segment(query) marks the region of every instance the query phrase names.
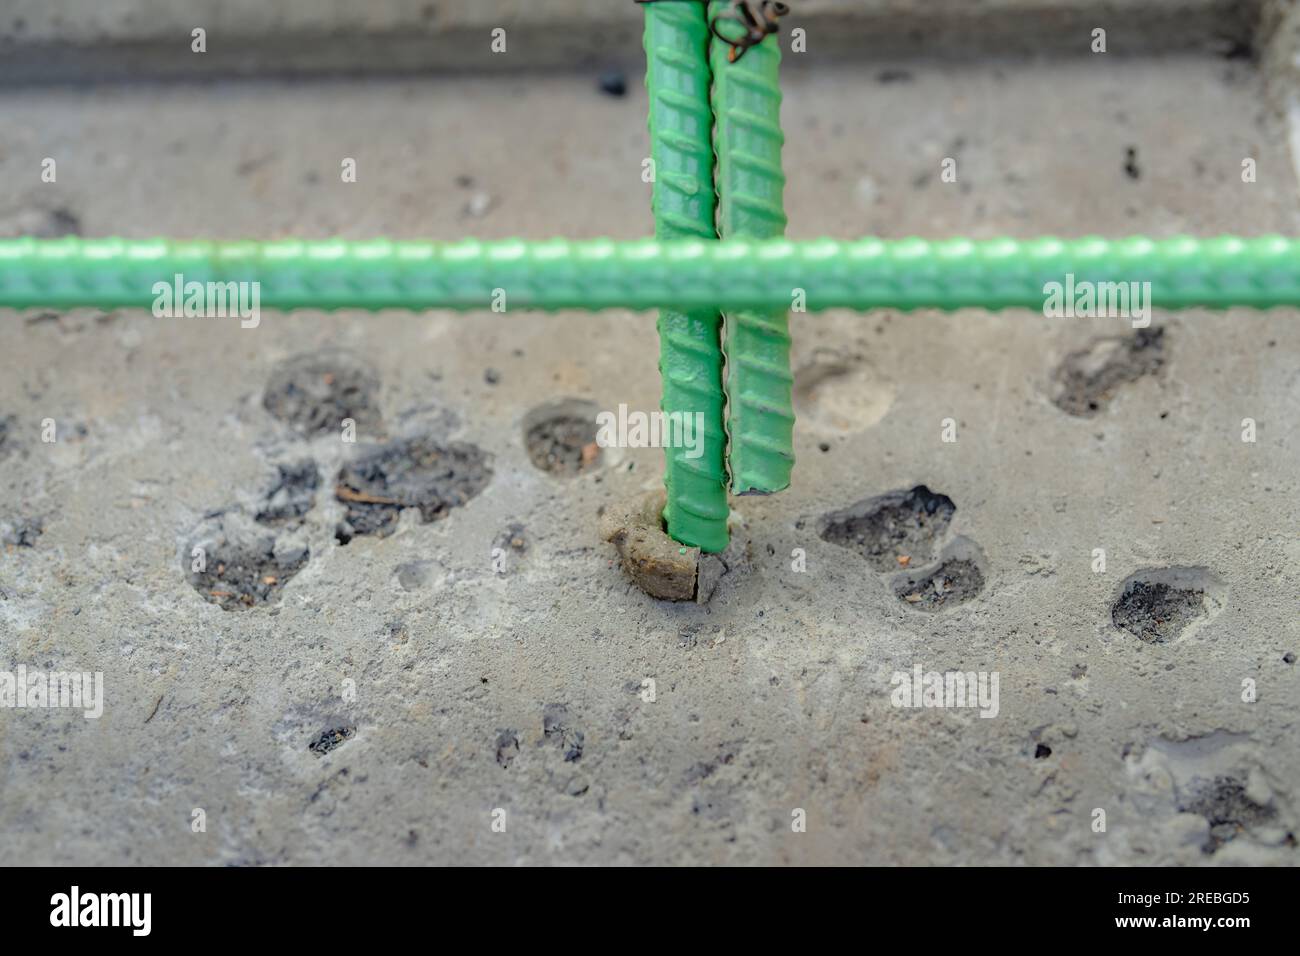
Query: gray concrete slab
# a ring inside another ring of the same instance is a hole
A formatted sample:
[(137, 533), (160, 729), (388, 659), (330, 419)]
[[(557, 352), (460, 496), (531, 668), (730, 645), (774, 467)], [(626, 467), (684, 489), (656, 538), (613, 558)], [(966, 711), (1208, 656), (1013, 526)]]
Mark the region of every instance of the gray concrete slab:
[[(659, 484), (661, 452), (613, 449), (573, 478), (540, 471), (527, 451), (529, 412), (560, 399), (652, 410), (659, 396), (652, 315), (267, 314), (255, 331), (221, 320), (158, 319), (142, 312), (0, 313), (0, 666), (104, 672), (104, 716), (0, 708), (0, 845), (6, 858), (46, 863), (837, 863), (1294, 864), (1297, 799), (1297, 501), (1300, 325), (1295, 311), (1155, 314), (1159, 338), (1119, 349), (1098, 339), (1132, 334), (1119, 319), (1050, 320), (1027, 314), (879, 312), (795, 317), (799, 459), (789, 493), (735, 501), (743, 553), (707, 605), (662, 603), (634, 590), (599, 534), (599, 514)], [(0, 92), (0, 231), (145, 236), (636, 236), (649, 232), (644, 94), (603, 97), (585, 74), (392, 81), (25, 90)], [(905, 61), (792, 70), (785, 99), (790, 235), (1295, 233), (1299, 207), (1284, 126), (1263, 107), (1262, 79), (1244, 62), (1180, 56), (1034, 63)], [(294, 356), (325, 350), (321, 366), (297, 382), (358, 413), (361, 445), (423, 435), (484, 451), (491, 477), (465, 504), (427, 525), (408, 509), (391, 534), (340, 541), (336, 475), (362, 449), (274, 418)], [(951, 520), (875, 558), (822, 538), (826, 516), (919, 484), (952, 499)], [(998, 673), (999, 713), (894, 707), (892, 676), (915, 668)], [(190, 573), (196, 542), (230, 566), (245, 559), (248, 543), (265, 605), (227, 610), (220, 582)], [(1059, 389), (1088, 387), (1061, 369), (1118, 371), (1090, 418), (1064, 412)], [(320, 484), (298, 528), (290, 516), (302, 490), (279, 467), (314, 461)], [(944, 558), (976, 566), (949, 591), (921, 581)], [(38, 180), (44, 156), (58, 157), (58, 184)], [(341, 158), (358, 159), (358, 183), (340, 182)], [(958, 183), (939, 182), (940, 161), (958, 159)], [(1242, 442), (1242, 419), (1258, 423), (1257, 442)], [(1241, 181), (1245, 157), (1257, 160), (1257, 182)]]

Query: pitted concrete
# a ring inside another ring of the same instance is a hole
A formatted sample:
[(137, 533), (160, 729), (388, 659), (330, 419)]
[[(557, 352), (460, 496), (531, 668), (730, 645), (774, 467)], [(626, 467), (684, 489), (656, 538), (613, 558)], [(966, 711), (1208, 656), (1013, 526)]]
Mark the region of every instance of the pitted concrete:
[[(0, 708), (0, 844), (7, 860), (81, 864), (546, 863), (1295, 864), (1300, 551), (1297, 541), (1300, 316), (1293, 310), (1162, 313), (1163, 364), (1119, 383), (1095, 415), (1075, 416), (1053, 402), (1062, 362), (1130, 328), (1116, 319), (1050, 320), (1028, 312), (796, 315), (794, 365), (801, 373), (794, 484), (786, 494), (734, 501), (750, 551), (705, 604), (656, 602), (636, 589), (599, 533), (600, 516), (660, 484), (661, 451), (608, 448), (596, 467), (571, 475), (539, 470), (525, 446), (530, 411), (561, 400), (653, 410), (659, 389), (652, 315), (267, 313), (255, 330), (232, 321), (155, 318), (142, 312), (0, 315), (0, 666), (103, 672), (104, 715)], [(0, 95), (2, 228), (133, 236), (636, 236), (649, 233), (644, 95), (602, 96), (588, 74), (9, 91)], [(791, 70), (784, 99), (791, 236), (1297, 233), (1300, 211), (1283, 125), (1264, 106), (1261, 76), (1240, 59), (1165, 56), (1022, 63), (909, 60)], [(340, 539), (339, 473), (366, 445), (419, 437), (474, 445), (492, 471), (486, 486), (435, 521), (408, 507), (388, 534)], [(300, 356), (341, 351), (375, 379), (357, 445), (271, 414), (265, 393)], [(261, 529), (276, 554), (309, 557), (260, 604), (228, 609), (194, 587), (194, 536), (218, 520)], [(955, 507), (932, 541), (867, 556), (822, 537), (826, 515), (923, 484)], [(895, 706), (896, 676), (916, 669), (999, 675), (998, 712)], [(1180, 617), (1150, 642), (1114, 623), (1169, 604)], [(932, 573), (950, 560), (979, 566), (982, 586), (956, 594)], [(316, 464), (318, 485), (285, 478), (304, 460)], [(59, 158), (57, 185), (39, 182), (44, 156)], [(358, 159), (358, 183), (340, 182), (341, 158)], [(939, 181), (943, 158), (957, 158), (958, 183)], [(1242, 182), (1242, 158), (1257, 159), (1257, 182)], [(929, 579), (927, 595), (899, 585)]]

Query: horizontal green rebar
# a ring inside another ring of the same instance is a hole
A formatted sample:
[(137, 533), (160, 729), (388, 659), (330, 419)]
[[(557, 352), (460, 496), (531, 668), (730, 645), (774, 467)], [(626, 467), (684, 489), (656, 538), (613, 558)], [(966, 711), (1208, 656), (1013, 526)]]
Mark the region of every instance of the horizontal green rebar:
[(823, 310), (829, 308), (1043, 308), (1048, 283), (1150, 282), (1149, 303), (1157, 308), (1300, 305), (1300, 240), (1269, 235), (1256, 238), (999, 239), (804, 241), (609, 240), (485, 241), (205, 241), (96, 239), (0, 239), (0, 308), (151, 307), (161, 297), (154, 284), (173, 285), (178, 274), (186, 282), (257, 282), (260, 309), (515, 310), (701, 308)]

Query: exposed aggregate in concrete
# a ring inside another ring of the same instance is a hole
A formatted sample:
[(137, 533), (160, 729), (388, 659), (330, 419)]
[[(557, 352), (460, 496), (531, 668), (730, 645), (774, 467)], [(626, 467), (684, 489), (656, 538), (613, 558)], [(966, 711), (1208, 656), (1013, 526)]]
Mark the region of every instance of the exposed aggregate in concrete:
[(1130, 335), (1110, 336), (1097, 339), (1086, 348), (1068, 354), (1053, 373), (1057, 391), (1052, 401), (1064, 411), (1074, 416), (1089, 417), (1101, 412), (1113, 396), (1116, 389), (1147, 375), (1156, 375), (1165, 364), (1165, 329), (1161, 327), (1138, 329)]
[[(1114, 320), (1046, 320), (1030, 313), (794, 316), (795, 368), (805, 370), (794, 485), (783, 495), (734, 501), (737, 547), (705, 603), (656, 601), (635, 587), (597, 523), (659, 486), (662, 451), (607, 448), (575, 473), (536, 466), (527, 443), (532, 411), (568, 396), (599, 409), (658, 407), (653, 321), (642, 315), (265, 314), (259, 328), (81, 309), (47, 321), (0, 315), (0, 522), (41, 518), (41, 536), (0, 550), (0, 665), (103, 671), (104, 718), (0, 708), (0, 844), (7, 856), (55, 864), (576, 863), (1287, 864), (1296, 863), (1299, 523), (1300, 326), (1293, 311), (1161, 314), (1160, 370), (1095, 380), (1100, 407), (1081, 417), (1056, 404), (1061, 363), (1102, 339), (1137, 339)], [(7, 216), (66, 208), (86, 235), (527, 236), (649, 233), (643, 91), (606, 97), (588, 75), (394, 83), (22, 91), (0, 94), (1, 164)], [(1096, 58), (1039, 65), (914, 63), (792, 72), (785, 92), (791, 235), (1300, 232), (1300, 209), (1283, 139), (1259, 107), (1258, 77), (1239, 60)], [(915, 667), (1000, 673), (999, 716), (891, 705), (891, 676)], [(1160, 643), (1115, 625), (1113, 608), (1133, 581), (1202, 592), (1205, 612)], [(822, 537), (827, 517), (924, 486), (953, 503), (942, 528), (909, 506), (848, 547)], [(897, 585), (974, 565), (983, 587), (921, 613)], [(35, 180), (41, 157), (89, 154), (81, 170), (62, 165), (57, 195)], [(362, 504), (386, 534), (335, 535)], [(477, 448), (404, 471), (407, 450)], [(462, 222), (467, 177), (493, 200)], [(957, 156), (960, 182), (941, 185), (936, 172), (944, 156)], [(358, 183), (338, 183), (339, 157), (359, 159)], [(1260, 181), (1240, 183), (1244, 155), (1259, 158)], [(330, 371), (300, 356), (347, 355)], [(1257, 442), (1240, 441), (1244, 417), (1259, 422)], [(59, 441), (41, 442), (43, 419), (59, 422)], [(889, 67), (908, 69), (907, 83), (877, 79)], [(206, 572), (193, 572), (195, 546), (206, 543)], [(1142, 175), (1125, 172), (1130, 145)]]
[(844, 513), (827, 516), (821, 535), (823, 540), (860, 552), (875, 570), (885, 572), (908, 566), (914, 561), (919, 564), (927, 562), (937, 553), (936, 541), (945, 533), (956, 509), (951, 499), (920, 485), (906, 492), (895, 492), (869, 500)]
[(415, 509), (424, 523), (445, 518), (452, 509), (462, 506), (486, 487), (491, 480), (492, 470), (487, 456), (474, 445), (463, 442), (442, 443), (428, 436), (419, 436), (367, 450), (346, 464), (338, 473), (334, 495), (345, 506), (345, 515), (336, 533), (338, 542), (343, 545), (357, 535), (388, 535), (394, 532), (403, 509)]
[(364, 430), (379, 424), (375, 403), (378, 380), (374, 372), (353, 356), (338, 350), (330, 349), (295, 357), (278, 365), (268, 380), (263, 399), (264, 406), (270, 414), (309, 436), (341, 431), (349, 421)]

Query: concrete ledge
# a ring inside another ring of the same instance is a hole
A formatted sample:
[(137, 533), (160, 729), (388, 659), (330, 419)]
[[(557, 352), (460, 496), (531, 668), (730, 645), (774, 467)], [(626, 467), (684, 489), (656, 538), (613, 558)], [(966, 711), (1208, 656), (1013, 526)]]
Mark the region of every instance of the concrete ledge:
[(1274, 106), (1294, 113), (1297, 105), (1297, 92), (1300, 88), (1300, 5), (1293, 0), (1267, 0), (1261, 16), (1257, 45), (1261, 52), (1260, 59), (1269, 81), (1269, 97)]
[[(377, 74), (454, 71), (477, 72), (593, 67), (640, 63), (641, 12), (631, 0), (373, 0), (363, 3), (316, 0), (195, 0), (181, 5), (172, 0), (10, 0), (0, 18), (0, 81), (11, 83), (270, 75)], [(1109, 51), (1118, 55), (1193, 50), (1239, 53), (1250, 48), (1259, 25), (1263, 0), (898, 0), (796, 0), (787, 26), (807, 29), (809, 53), (818, 57), (890, 58), (930, 54), (947, 56), (1088, 53), (1091, 30), (1106, 28)], [(191, 52), (191, 31), (197, 26), (207, 30), (207, 53)], [(491, 31), (498, 26), (507, 29), (507, 52), (491, 52)]]

